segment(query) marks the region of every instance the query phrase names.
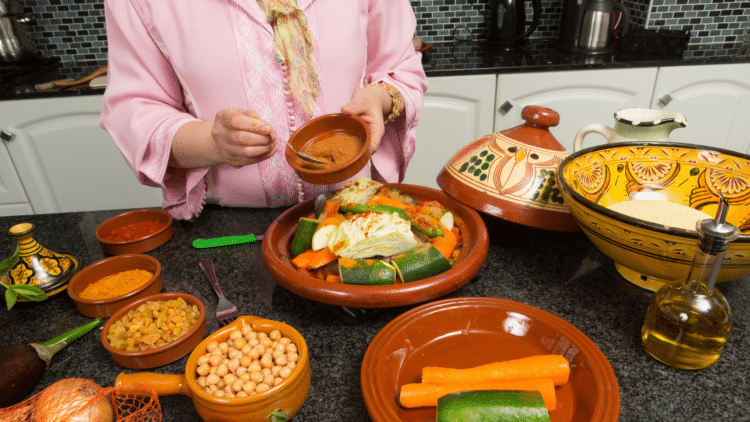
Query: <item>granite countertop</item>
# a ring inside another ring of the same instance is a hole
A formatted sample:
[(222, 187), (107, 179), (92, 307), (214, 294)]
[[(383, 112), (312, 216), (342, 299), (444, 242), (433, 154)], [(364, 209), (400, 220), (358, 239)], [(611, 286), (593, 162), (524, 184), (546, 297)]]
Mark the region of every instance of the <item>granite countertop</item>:
[[(581, 55), (562, 51), (551, 39), (534, 39), (525, 46), (511, 51), (506, 51), (482, 42), (464, 41), (437, 43), (424, 53), (422, 60), (427, 77), (481, 74), (491, 74), (625, 68), (700, 65), (738, 63), (750, 63), (750, 46), (724, 45), (702, 47), (679, 56), (660, 54), (614, 52), (596, 55)], [(54, 91), (36, 92), (33, 87), (37, 84), (67, 78), (77, 79), (86, 76), (105, 62), (61, 62), (53, 60), (45, 60), (44, 66), (21, 72), (15, 77), (6, 79), (0, 78), (0, 101), (7, 100), (66, 97), (84, 95), (102, 95), (104, 88), (79, 87)]]
[[(744, 304), (750, 303), (750, 280), (743, 279), (722, 283), (718, 286), (732, 306), (734, 323), (721, 359), (713, 366), (701, 371), (678, 370), (657, 362), (641, 348), (639, 333), (652, 294), (628, 282), (617, 272), (611, 260), (598, 251), (581, 232), (563, 233), (530, 228), (483, 214), (491, 238), (486, 263), (471, 281), (446, 297), (486, 297), (503, 298), (535, 306), (568, 321), (590, 338), (607, 357), (617, 378), (621, 397), (620, 421), (742, 421), (748, 418), (750, 359), (750, 313)], [(298, 329), (307, 341), (311, 352), (312, 384), (309, 396), (295, 421), (370, 421), (360, 388), (361, 362), (371, 340), (389, 321), (415, 306), (358, 311), (352, 316), (340, 308), (299, 297), (270, 281), (260, 260), (260, 245), (256, 243), (226, 250), (196, 250), (191, 247), (192, 239), (235, 234), (262, 233), (284, 209), (221, 208), (209, 206), (195, 222), (175, 221), (173, 236), (166, 244), (149, 253), (163, 264), (164, 291), (188, 292), (203, 300), (211, 316), (217, 299), (198, 265), (199, 259), (212, 258), (225, 293), (243, 313), (283, 321)], [(34, 239), (52, 251), (80, 254), (85, 266), (105, 257), (94, 236), (96, 226), (119, 211), (48, 214), (0, 218), (0, 230), (7, 230), (16, 223), (29, 222), (35, 225)], [(2, 344), (41, 342), (90, 320), (78, 314), (72, 301), (64, 292), (42, 303), (19, 303), (11, 311), (1, 310)], [(58, 352), (34, 393), (60, 379), (71, 377), (87, 378), (109, 387), (120, 372), (139, 372), (118, 366), (99, 342), (98, 329)], [(163, 421), (198, 422), (199, 418), (187, 396), (162, 396)], [(183, 374), (187, 356), (175, 362), (148, 372)], [(11, 256), (16, 242), (7, 235), (0, 237), (0, 257)], [(215, 319), (208, 317), (207, 335), (219, 328)]]

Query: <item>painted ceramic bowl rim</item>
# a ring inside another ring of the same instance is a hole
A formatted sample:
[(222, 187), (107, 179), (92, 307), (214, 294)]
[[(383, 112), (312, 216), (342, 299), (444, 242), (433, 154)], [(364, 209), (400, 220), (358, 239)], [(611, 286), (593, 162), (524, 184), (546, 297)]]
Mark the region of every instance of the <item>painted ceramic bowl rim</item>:
[[(292, 166), (295, 171), (305, 173), (316, 176), (323, 176), (338, 172), (354, 164), (366, 154), (369, 155), (369, 148), (371, 141), (371, 135), (369, 127), (363, 119), (355, 115), (348, 115), (341, 113), (334, 113), (318, 116), (306, 122), (294, 131), (300, 132), (311, 126), (315, 125), (322, 121), (335, 118), (339, 119), (343, 118), (350, 119), (358, 123), (362, 126), (366, 133), (362, 149), (350, 160), (339, 166), (323, 169), (314, 169), (301, 166), (294, 160), (288, 160), (288, 163)], [(293, 156), (294, 152), (288, 151), (288, 156)]]
[[(85, 299), (80, 297), (77, 293), (68, 288), (68, 294), (74, 301), (92, 305), (105, 304), (120, 301), (136, 295), (149, 288), (161, 275), (161, 263), (155, 258), (149, 255), (141, 254), (123, 254), (109, 257), (103, 259), (95, 262), (81, 269), (70, 281), (72, 282), (78, 277), (82, 277), (86, 275), (88, 269), (93, 269), (97, 266), (103, 266), (113, 261), (127, 259), (135, 257), (147, 260), (156, 265), (157, 270), (153, 274), (151, 278), (143, 285), (123, 295), (102, 299)], [(136, 270), (141, 268), (132, 268)]]
[[(173, 217), (167, 212), (160, 209), (149, 209), (147, 208), (127, 211), (114, 216), (107, 219), (98, 226), (95, 231), (95, 235), (98, 241), (105, 244), (116, 246), (124, 246), (133, 244), (157, 237), (169, 229), (173, 221)], [(130, 217), (131, 215), (140, 214), (154, 214), (162, 216), (166, 218), (166, 223), (156, 231), (145, 236), (130, 240), (123, 241), (107, 240), (101, 232), (102, 228), (114, 223), (118, 220)]]
[[(575, 152), (564, 158), (559, 168), (559, 186), (578, 203), (594, 212), (604, 215), (621, 223), (661, 233), (693, 239), (697, 241), (699, 237), (697, 232), (675, 227), (666, 228), (659, 224), (635, 218), (612, 210), (589, 200), (572, 188), (563, 175), (565, 167), (575, 160), (587, 154), (608, 149), (618, 149), (630, 147), (657, 146), (671, 148), (684, 148), (692, 150), (711, 151), (749, 160), (750, 157), (740, 153), (720, 148), (681, 143), (667, 142), (635, 141), (630, 141), (592, 146)], [(739, 238), (732, 242), (750, 243), (750, 234), (740, 234)]]
[(312, 212), (314, 207), (314, 198), (290, 208), (280, 215), (269, 227), (263, 240), (262, 251), (263, 259), (267, 269), (281, 286), (301, 296), (314, 300), (334, 305), (368, 308), (392, 307), (420, 303), (455, 291), (473, 278), (483, 265), (488, 251), (489, 238), (486, 226), (476, 210), (465, 205), (438, 190), (422, 186), (403, 184), (384, 184), (418, 198), (424, 196), (438, 200), (460, 217), (467, 228), (476, 227), (476, 232), (466, 245), (456, 264), (449, 270), (439, 275), (409, 283), (381, 286), (361, 286), (327, 282), (313, 277), (301, 274), (292, 267), (286, 250), (280, 253), (277, 241), (288, 241), (290, 234), (279, 225), (297, 214), (301, 216)]
[(393, 415), (388, 406), (383, 404), (397, 401), (397, 397), (386, 396), (376, 382), (378, 360), (382, 358), (383, 349), (391, 338), (390, 333), (400, 331), (410, 324), (430, 318), (439, 312), (460, 307), (470, 311), (483, 307), (494, 310), (505, 310), (535, 316), (538, 321), (543, 318), (544, 324), (563, 334), (572, 341), (579, 351), (585, 353), (592, 365), (591, 369), (605, 384), (596, 386), (604, 396), (604, 400), (599, 402), (592, 410), (592, 422), (617, 422), (620, 411), (620, 392), (616, 376), (607, 358), (591, 339), (570, 323), (555, 315), (534, 306), (506, 299), (483, 297), (460, 297), (433, 301), (411, 309), (393, 319), (377, 333), (366, 350), (361, 369), (360, 378), (361, 388), (368, 412), (375, 422), (387, 422), (402, 421), (397, 415)]
[[(204, 324), (206, 316), (206, 308), (202, 301), (197, 297), (187, 293), (175, 292), (162, 292), (139, 299), (126, 305), (116, 312), (106, 321), (101, 333), (101, 341), (103, 345), (110, 353), (119, 355), (126, 358), (134, 358), (158, 354), (166, 351), (188, 340)], [(181, 297), (189, 304), (194, 304), (198, 306), (200, 313), (199, 318), (189, 331), (176, 340), (156, 348), (139, 351), (126, 351), (114, 348), (109, 343), (107, 336), (110, 326), (120, 319), (129, 311), (148, 301), (154, 301), (176, 299)]]
[[(310, 367), (308, 346), (304, 337), (297, 329), (283, 322), (266, 319), (254, 316), (243, 315), (231, 323), (210, 334), (199, 343), (191, 353), (185, 367), (185, 379), (191, 394), (195, 395), (201, 400), (229, 406), (240, 406), (264, 401), (277, 395), (281, 392), (294, 387), (296, 383), (302, 381), (306, 367)], [(242, 398), (226, 398), (213, 396), (204, 391), (198, 384), (194, 374), (189, 374), (189, 370), (194, 366), (197, 367), (198, 352), (205, 348), (207, 344), (229, 331), (239, 329), (243, 321), (249, 325), (260, 324), (276, 327), (284, 336), (289, 337), (285, 332), (294, 332), (301, 340), (302, 344), (296, 344), (298, 351), (298, 363), (288, 378), (278, 385), (272, 387), (265, 392)]]

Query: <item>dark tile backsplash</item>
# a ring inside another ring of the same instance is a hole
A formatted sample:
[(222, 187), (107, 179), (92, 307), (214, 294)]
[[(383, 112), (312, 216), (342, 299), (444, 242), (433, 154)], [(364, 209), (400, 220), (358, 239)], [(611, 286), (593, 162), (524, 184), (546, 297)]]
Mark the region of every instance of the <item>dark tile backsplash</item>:
[[(750, 42), (750, 1), (736, 0), (622, 0), (630, 10), (633, 28), (688, 30), (692, 33), (687, 55), (718, 44), (728, 47), (736, 47)], [(46, 56), (58, 56), (63, 61), (105, 61), (107, 53), (106, 30), (102, 0), (20, 0), (24, 13), (32, 19), (28, 29), (39, 52)], [(418, 20), (417, 35), (425, 42), (447, 42), (455, 40), (482, 39), (486, 37), (490, 0), (410, 0)], [(541, 0), (541, 22), (531, 38), (557, 38), (564, 2), (573, 0)], [(527, 14), (531, 17), (531, 2), (527, 2)]]

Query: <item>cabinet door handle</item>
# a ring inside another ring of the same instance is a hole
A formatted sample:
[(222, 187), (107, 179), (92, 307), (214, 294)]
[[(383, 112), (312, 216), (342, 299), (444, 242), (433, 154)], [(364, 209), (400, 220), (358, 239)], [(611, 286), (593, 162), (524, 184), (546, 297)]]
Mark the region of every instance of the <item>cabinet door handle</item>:
[(663, 95), (659, 97), (658, 102), (662, 107), (667, 106), (669, 102), (671, 102), (673, 99), (668, 93), (667, 94), (663, 94)]
[(12, 132), (8, 132), (4, 130), (0, 130), (0, 139), (4, 140), (5, 141), (9, 141), (13, 138), (14, 134)]
[(498, 110), (500, 114), (504, 115), (508, 113), (513, 107), (513, 104), (509, 101), (505, 101)]

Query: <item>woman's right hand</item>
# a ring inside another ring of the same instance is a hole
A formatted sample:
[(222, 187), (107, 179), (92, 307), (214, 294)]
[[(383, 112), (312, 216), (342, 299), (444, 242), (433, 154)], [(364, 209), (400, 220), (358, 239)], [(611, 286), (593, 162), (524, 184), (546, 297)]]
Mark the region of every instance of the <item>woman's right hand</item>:
[(252, 111), (234, 108), (220, 110), (216, 115), (211, 132), (217, 151), (223, 162), (236, 168), (260, 162), (273, 156), (277, 150), (277, 146), (272, 134), (272, 128), (270, 124), (260, 119), (258, 115)]

